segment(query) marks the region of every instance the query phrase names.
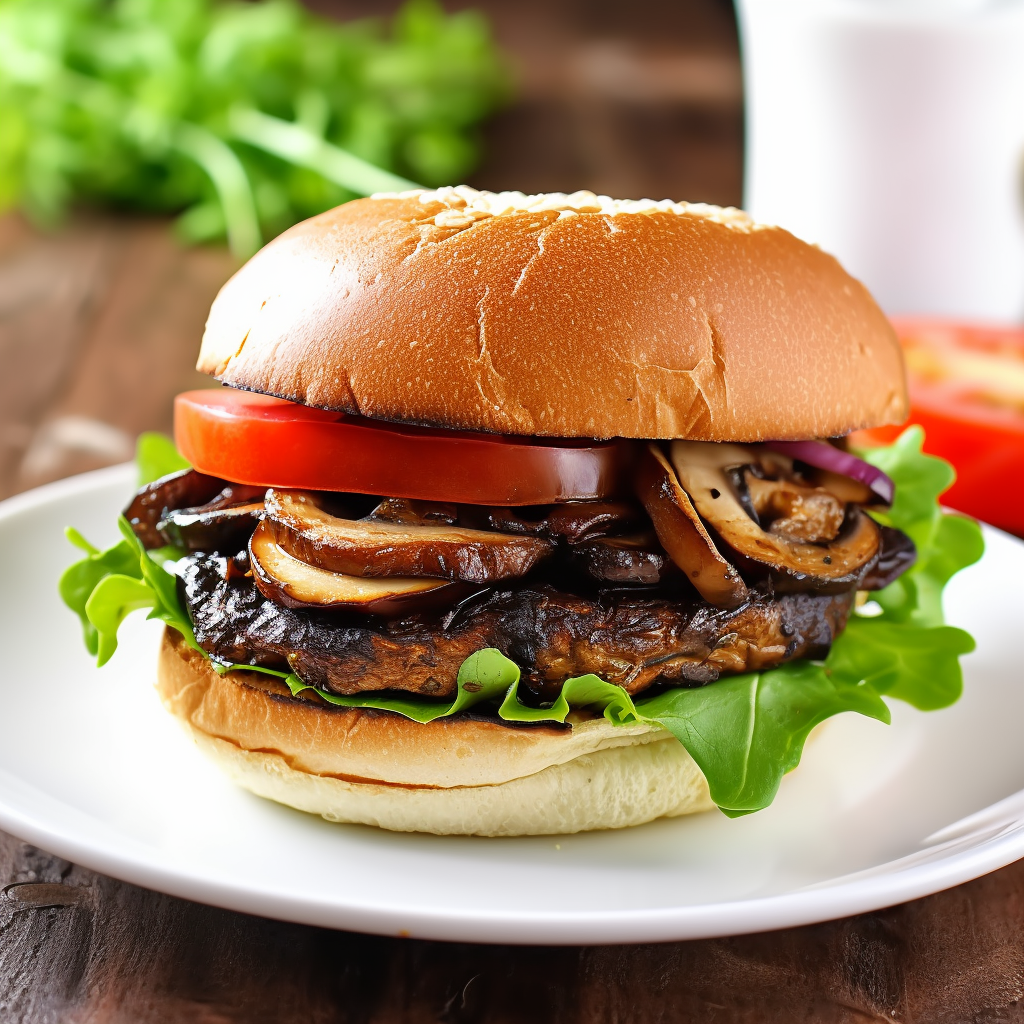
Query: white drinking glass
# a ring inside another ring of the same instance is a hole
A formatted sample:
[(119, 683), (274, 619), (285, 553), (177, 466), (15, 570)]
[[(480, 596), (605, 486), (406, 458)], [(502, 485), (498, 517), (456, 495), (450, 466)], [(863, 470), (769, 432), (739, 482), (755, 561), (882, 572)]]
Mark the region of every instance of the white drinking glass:
[(738, 0), (747, 114), (745, 205), (757, 219), (783, 226), (832, 253), (871, 289), (887, 312), (895, 314), (929, 314), (1013, 323), (1024, 319), (1024, 0)]

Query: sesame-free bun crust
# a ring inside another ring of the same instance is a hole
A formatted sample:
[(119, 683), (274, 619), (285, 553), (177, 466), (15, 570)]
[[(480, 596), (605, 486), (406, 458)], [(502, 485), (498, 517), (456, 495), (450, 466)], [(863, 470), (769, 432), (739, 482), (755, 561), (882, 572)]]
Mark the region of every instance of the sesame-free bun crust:
[(578, 719), (571, 728), (514, 727), (483, 719), (460, 716), (423, 725), (392, 713), (327, 707), (292, 697), (270, 677), (251, 672), (232, 672), (220, 677), (202, 655), (188, 647), (175, 631), (166, 630), (158, 662), (158, 692), (166, 707), (186, 725), (198, 745), (241, 785), (260, 795), (335, 821), (369, 824), (400, 831), (489, 835), (551, 834), (623, 827), (713, 807), (703, 775), (681, 745), (663, 729), (650, 726), (615, 727), (602, 718)]
[(822, 437), (905, 420), (907, 407), (902, 358), (894, 332), (867, 290), (828, 255), (779, 228), (756, 224), (739, 211), (685, 204), (616, 201), (586, 193), (533, 196), (481, 193), (462, 187), (357, 200), (296, 225), (266, 246), (223, 287), (211, 310), (197, 367), (230, 385), (373, 418), (520, 435), (675, 438), (729, 441)]

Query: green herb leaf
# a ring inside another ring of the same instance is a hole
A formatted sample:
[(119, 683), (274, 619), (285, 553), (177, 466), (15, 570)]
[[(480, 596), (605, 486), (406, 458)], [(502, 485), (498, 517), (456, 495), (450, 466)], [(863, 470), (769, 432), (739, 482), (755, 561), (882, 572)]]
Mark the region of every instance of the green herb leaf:
[(156, 605), (156, 596), (147, 583), (132, 576), (111, 573), (100, 580), (86, 602), (85, 609), (86, 616), (97, 632), (97, 665), (102, 666), (110, 659), (117, 647), (117, 633), (122, 622), (131, 611)]
[(174, 472), (190, 468), (190, 464), (181, 456), (172, 440), (163, 434), (156, 432), (144, 432), (137, 438), (135, 457), (138, 473), (139, 486), (144, 486)]
[(944, 621), (941, 597), (944, 586), (955, 573), (980, 559), (985, 548), (980, 526), (972, 519), (942, 512), (938, 499), (956, 478), (953, 468), (944, 460), (922, 453), (924, 431), (918, 426), (911, 426), (890, 446), (858, 451), (858, 455), (886, 472), (894, 481), (896, 487), (894, 504), (888, 512), (875, 515), (882, 522), (900, 529), (914, 540), (918, 555), (916, 564), (892, 584), (871, 596), (882, 610), (884, 620), (906, 622), (925, 627), (941, 625)]
[(876, 692), (867, 685), (849, 685), (832, 678), (817, 664), (800, 660), (769, 671), (722, 678), (709, 685), (688, 689), (677, 688), (635, 704), (641, 719), (659, 723), (673, 733), (692, 756), (707, 779), (712, 798), (727, 815), (737, 816), (764, 808), (772, 802), (784, 774), (798, 765), (806, 737), (814, 726), (836, 714), (849, 710), (888, 723), (889, 710)]
[(508, 97), (510, 78), (484, 19), (471, 10), (448, 15), (435, 0), (410, 0), (388, 25), (376, 19), (343, 24), (315, 15), (296, 0), (258, 0), (246, 4), (224, 0), (1, 0), (0, 13), (0, 209), (18, 204), (40, 223), (56, 224), (74, 203), (104, 204), (116, 209), (179, 214), (178, 233), (189, 242), (226, 237), (237, 257), (248, 258), (262, 242), (294, 223), (364, 193), (407, 187), (411, 179), (435, 186), (462, 180), (477, 158), (477, 124)]
[(99, 654), (99, 638), (97, 628), (87, 613), (86, 607), (91, 596), (105, 577), (112, 575), (125, 575), (141, 578), (138, 558), (133, 546), (121, 541), (105, 551), (98, 550), (76, 531), (69, 528), (67, 532), (68, 538), (77, 547), (89, 551), (86, 557), (68, 567), (61, 576), (58, 586), (60, 595), (65, 604), (79, 616), (82, 625), (84, 642), (89, 653), (95, 656)]
[(876, 692), (901, 699), (921, 710), (933, 710), (949, 706), (961, 696), (963, 684), (959, 656), (971, 652), (975, 646), (973, 638), (963, 630), (948, 626), (922, 627), (909, 623), (854, 616), (832, 647), (825, 666), (834, 682), (852, 686), (865, 681)]
[(121, 624), (132, 611), (147, 607), (151, 609), (149, 617), (160, 619), (178, 630), (192, 647), (199, 650), (188, 616), (178, 597), (175, 577), (164, 566), (183, 556), (184, 552), (173, 548), (163, 548), (147, 552), (123, 516), (117, 521), (123, 540), (104, 551), (99, 551), (75, 531), (69, 531), (69, 537), (78, 548), (87, 545), (91, 553), (65, 570), (59, 582), (59, 592), (66, 605), (78, 614), (82, 624), (85, 646), (101, 666), (110, 659), (117, 647), (117, 634)]
[(355, 708), (370, 708), (392, 711), (421, 723), (426, 723), (464, 711), (481, 702), (503, 697), (519, 680), (520, 668), (495, 649), (489, 648), (477, 651), (465, 660), (459, 670), (457, 681), (457, 694), (453, 702), (437, 703), (413, 696), (405, 697), (368, 693), (350, 696), (339, 696), (304, 683), (294, 674), (285, 678), (293, 695), (312, 689), (323, 699), (336, 706)]
[(90, 555), (96, 555), (100, 554), (100, 550), (90, 543), (79, 531), (72, 527), (65, 528), (65, 535), (69, 542), (76, 547)]

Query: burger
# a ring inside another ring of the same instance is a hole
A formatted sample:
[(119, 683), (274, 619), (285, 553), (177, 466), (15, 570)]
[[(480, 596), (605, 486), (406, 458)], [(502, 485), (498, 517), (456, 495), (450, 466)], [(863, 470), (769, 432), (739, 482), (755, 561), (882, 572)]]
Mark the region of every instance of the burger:
[(167, 624), (157, 667), (160, 699), (232, 778), (253, 792), (334, 821), (447, 834), (520, 835), (616, 828), (716, 807), (735, 817), (768, 806), (815, 724), (845, 710), (888, 721), (887, 695), (930, 709), (957, 699), (969, 636), (942, 622), (941, 589), (953, 571), (981, 555), (977, 524), (938, 510), (948, 469), (920, 452), (920, 432), (908, 431), (892, 447), (857, 454), (850, 432), (903, 421), (908, 410), (901, 352), (891, 327), (869, 293), (824, 252), (736, 210), (674, 202), (618, 201), (584, 192), (533, 196), (456, 187), (361, 198), (295, 226), (265, 247), (224, 286), (210, 312), (197, 366), (226, 386), (178, 396), (172, 461), (134, 497), (121, 519), (122, 541), (102, 552), (71, 531), (86, 556), (67, 571), (60, 586), (101, 663), (112, 655), (122, 618), (140, 606)]

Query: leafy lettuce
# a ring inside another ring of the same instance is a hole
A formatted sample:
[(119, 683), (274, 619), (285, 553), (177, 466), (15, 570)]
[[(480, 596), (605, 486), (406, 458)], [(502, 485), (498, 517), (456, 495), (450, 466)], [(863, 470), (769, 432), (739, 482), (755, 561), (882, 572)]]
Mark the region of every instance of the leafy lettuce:
[(178, 597), (173, 564), (183, 553), (174, 548), (162, 548), (147, 552), (124, 516), (117, 521), (123, 540), (102, 552), (72, 528), (67, 528), (66, 535), (71, 543), (86, 552), (86, 557), (75, 563), (64, 572), (59, 583), (59, 592), (66, 605), (80, 616), (85, 645), (101, 667), (110, 659), (117, 647), (117, 634), (122, 622), (133, 611), (149, 607), (149, 618), (160, 619), (180, 632), (190, 644), (198, 650), (190, 620)]
[(172, 440), (159, 432), (144, 432), (137, 439), (135, 460), (138, 471), (140, 487), (180, 470), (191, 468), (189, 463), (181, 456)]
[[(897, 485), (893, 507), (876, 518), (909, 534), (919, 549), (916, 565), (855, 614), (823, 662), (797, 661), (767, 671), (727, 677), (706, 686), (673, 689), (634, 701), (624, 690), (591, 674), (567, 679), (554, 703), (537, 708), (519, 698), (520, 668), (495, 648), (478, 650), (461, 665), (455, 699), (441, 703), (420, 697), (371, 694), (341, 697), (310, 686), (294, 674), (250, 666), (212, 665), (221, 673), (238, 667), (282, 677), (294, 695), (310, 690), (334, 706), (385, 709), (424, 723), (486, 705), (503, 720), (519, 722), (564, 722), (572, 708), (590, 709), (616, 725), (652, 722), (670, 731), (693, 757), (707, 779), (713, 800), (728, 816), (740, 816), (770, 805), (784, 775), (798, 765), (806, 738), (816, 724), (847, 710), (888, 723), (891, 715), (883, 697), (899, 698), (924, 711), (955, 703), (963, 689), (959, 656), (973, 650), (974, 642), (965, 631), (943, 624), (942, 589), (954, 573), (980, 559), (984, 543), (975, 521), (943, 512), (937, 499), (954, 479), (951, 466), (922, 452), (923, 431), (912, 426), (891, 446), (859, 453), (889, 474)], [(173, 548), (146, 551), (122, 516), (119, 525), (123, 539), (105, 551), (98, 550), (71, 528), (66, 536), (86, 554), (62, 575), (59, 591), (66, 604), (80, 616), (86, 647), (103, 665), (116, 649), (118, 628), (128, 613), (143, 608), (178, 631), (198, 651), (190, 620), (178, 597), (174, 564), (184, 553)], [(140, 439), (139, 464), (143, 483), (183, 467), (171, 443), (152, 435)]]

